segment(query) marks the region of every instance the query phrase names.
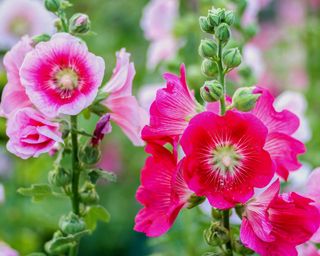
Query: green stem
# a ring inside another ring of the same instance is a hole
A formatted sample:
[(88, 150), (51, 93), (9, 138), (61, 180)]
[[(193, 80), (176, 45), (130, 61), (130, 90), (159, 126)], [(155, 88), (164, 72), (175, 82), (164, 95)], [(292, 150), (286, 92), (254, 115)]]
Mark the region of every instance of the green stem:
[(230, 240), (229, 241), (226, 245), (226, 249), (228, 250), (228, 255), (232, 256), (233, 254), (232, 242), (231, 238), (230, 221), (229, 222), (230, 214), (230, 210), (224, 210), (223, 213), (223, 224), (225, 228), (229, 231), (229, 236)]
[(223, 88), (223, 95), (220, 100), (220, 114), (223, 115), (225, 114), (226, 110), (226, 104), (225, 100), (226, 92), (225, 79), (225, 75), (222, 62), (222, 50), (223, 46), (221, 42), (219, 40), (218, 45), (218, 58), (217, 65), (218, 63), (219, 80)]

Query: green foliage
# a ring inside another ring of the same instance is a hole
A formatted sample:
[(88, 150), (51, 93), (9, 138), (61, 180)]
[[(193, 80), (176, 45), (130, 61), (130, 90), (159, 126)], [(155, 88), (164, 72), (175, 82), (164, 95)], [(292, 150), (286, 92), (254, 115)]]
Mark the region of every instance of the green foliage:
[(46, 184), (34, 184), (30, 186), (32, 187), (26, 188), (20, 188), (16, 191), (22, 195), (32, 197), (32, 200), (35, 201), (40, 201), (47, 197), (52, 195), (52, 190), (50, 186)]
[(89, 229), (92, 231), (96, 229), (97, 222), (100, 221), (107, 223), (110, 221), (110, 215), (108, 211), (103, 207), (100, 205), (96, 205), (94, 206), (90, 206), (86, 212), (84, 218), (85, 221), (88, 229)]

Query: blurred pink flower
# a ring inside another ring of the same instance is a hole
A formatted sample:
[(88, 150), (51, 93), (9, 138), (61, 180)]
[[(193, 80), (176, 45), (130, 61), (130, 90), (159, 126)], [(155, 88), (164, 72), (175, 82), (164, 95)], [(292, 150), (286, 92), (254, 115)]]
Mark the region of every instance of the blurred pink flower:
[(0, 115), (6, 117), (7, 117), (13, 112), (20, 108), (31, 106), (32, 104), (27, 96), (24, 88), (20, 81), (20, 76), (19, 72), (24, 59), (27, 53), (33, 49), (31, 45), (31, 40), (29, 37), (25, 36), (5, 55), (4, 60), (4, 65), (7, 72), (8, 82), (3, 91), (2, 97), (0, 105)]
[(145, 8), (143, 14), (141, 21), (141, 26), (144, 31), (145, 37), (147, 39), (151, 42), (148, 52), (147, 57), (147, 67), (150, 69), (154, 69), (160, 62), (164, 60), (168, 60), (172, 59), (175, 55), (180, 46), (179, 42), (173, 35), (173, 31), (176, 20), (178, 16), (179, 6), (178, 0), (151, 0)]
[(101, 159), (97, 166), (101, 168), (101, 169), (117, 173), (121, 172), (122, 168), (122, 154), (121, 149), (118, 142), (116, 141), (111, 141), (109, 138), (104, 144), (103, 142), (102, 150)]
[(125, 49), (121, 49), (121, 51), (117, 52), (117, 62), (111, 78), (107, 84), (103, 87), (103, 91), (110, 94), (104, 103), (111, 112), (111, 120), (118, 124), (133, 143), (135, 145), (140, 146), (145, 145), (141, 138), (141, 130), (148, 121), (148, 117), (147, 113), (143, 108), (139, 106), (137, 99), (132, 94), (132, 85), (135, 74), (134, 62), (130, 62), (130, 54), (125, 51)]
[(9, 138), (7, 145), (8, 151), (14, 154), (23, 159), (26, 159), (32, 157), (38, 157), (40, 154), (49, 152), (55, 145), (56, 141), (57, 142), (63, 143), (59, 129), (59, 124), (50, 121), (46, 119), (46, 117), (36, 110), (31, 108), (24, 108), (17, 111), (8, 119), (7, 128), (7, 134)]
[(257, 22), (257, 17), (259, 12), (268, 5), (271, 1), (272, 0), (248, 0), (247, 3), (247, 7), (243, 16), (243, 20), (242, 21), (243, 25), (249, 25)]
[(35, 0), (4, 0), (0, 2), (0, 48), (4, 48), (8, 49), (18, 41), (22, 36), (26, 35), (33, 36), (39, 34), (46, 33), (50, 34), (54, 32), (54, 15), (47, 11), (44, 6), (43, 1)]
[(306, 10), (306, 5), (300, 0), (280, 0), (282, 1), (278, 1), (279, 20), (281, 23), (285, 23), (286, 26), (303, 26), (305, 22)]
[(298, 256), (319, 256), (320, 254), (320, 252), (317, 247), (313, 244), (309, 242), (298, 246), (297, 248), (298, 252)]
[(152, 103), (156, 97), (156, 94), (158, 90), (164, 87), (164, 85), (155, 83), (156, 84), (149, 84), (143, 85), (140, 89), (138, 93), (138, 99), (140, 104), (145, 110), (149, 112), (150, 107)]
[(8, 245), (5, 243), (1, 241), (0, 242), (0, 256), (19, 256), (18, 252), (13, 249)]
[(31, 102), (44, 114), (49, 117), (55, 117), (61, 114), (76, 115), (91, 104), (96, 96), (104, 75), (105, 64), (102, 58), (96, 56), (88, 51), (87, 46), (77, 38), (65, 33), (57, 33), (47, 42), (42, 42), (36, 45), (35, 49), (27, 54), (20, 70), (21, 82), (26, 89), (26, 92), (29, 97)]
[(249, 65), (251, 69), (252, 69), (254, 74), (257, 79), (260, 79), (262, 75), (266, 70), (265, 63), (264, 63), (262, 51), (256, 46), (253, 44), (247, 44), (243, 49), (243, 60), (245, 64)]

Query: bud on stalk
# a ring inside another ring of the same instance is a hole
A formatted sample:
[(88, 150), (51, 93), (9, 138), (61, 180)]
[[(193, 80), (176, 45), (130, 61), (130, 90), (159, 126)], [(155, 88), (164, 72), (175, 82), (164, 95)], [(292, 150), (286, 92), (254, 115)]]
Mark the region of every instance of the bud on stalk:
[(208, 39), (204, 39), (203, 41), (202, 39), (199, 48), (199, 55), (204, 58), (211, 58), (216, 59), (217, 57), (217, 45), (213, 41)]
[(260, 96), (260, 94), (255, 94), (253, 93), (254, 87), (245, 87), (237, 89), (232, 98), (232, 106), (241, 111), (246, 112), (250, 111), (254, 108), (256, 103)]
[(88, 15), (80, 13), (76, 13), (78, 14), (74, 14), (70, 19), (69, 24), (69, 29), (72, 34), (83, 34), (87, 33), (90, 29), (91, 25), (90, 19), (89, 19)]
[(202, 99), (207, 102), (214, 102), (220, 100), (223, 95), (223, 88), (221, 84), (216, 80), (212, 80), (214, 81), (206, 81), (204, 85), (201, 87), (200, 92)]

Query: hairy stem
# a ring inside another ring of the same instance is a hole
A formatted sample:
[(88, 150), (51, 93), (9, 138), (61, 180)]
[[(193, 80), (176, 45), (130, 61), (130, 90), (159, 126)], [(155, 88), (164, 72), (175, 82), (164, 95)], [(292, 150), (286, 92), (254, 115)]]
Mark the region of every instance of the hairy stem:
[(223, 88), (223, 95), (220, 100), (220, 114), (223, 115), (225, 114), (226, 110), (226, 104), (225, 100), (226, 92), (225, 79), (225, 75), (222, 62), (222, 52), (223, 46), (221, 42), (219, 40), (218, 45), (218, 58), (217, 65), (218, 63), (219, 80)]

